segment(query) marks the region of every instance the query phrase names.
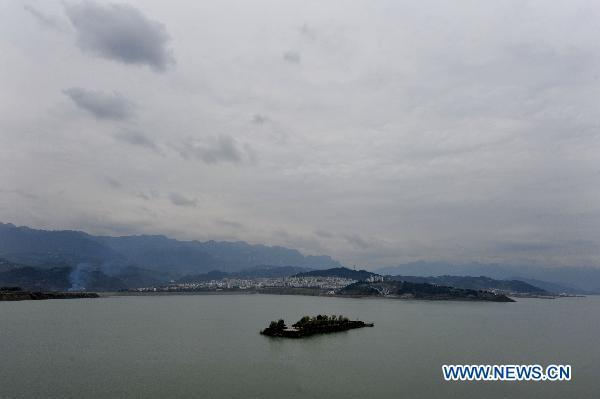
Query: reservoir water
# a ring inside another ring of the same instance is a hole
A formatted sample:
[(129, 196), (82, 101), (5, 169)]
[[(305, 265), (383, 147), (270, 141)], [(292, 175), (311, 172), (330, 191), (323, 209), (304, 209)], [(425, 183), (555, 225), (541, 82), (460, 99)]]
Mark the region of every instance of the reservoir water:
[[(97, 299), (0, 302), (0, 398), (317, 398), (595, 398), (600, 397), (600, 297), (544, 299), (520, 299), (515, 303), (446, 302), (263, 295), (179, 295), (173, 296), (113, 297)], [(572, 382), (444, 382), (441, 370), (442, 364), (552, 364), (572, 364)], [(375, 327), (297, 340), (273, 339), (258, 334), (272, 319), (283, 318), (289, 323), (317, 313), (338, 314), (375, 323)]]

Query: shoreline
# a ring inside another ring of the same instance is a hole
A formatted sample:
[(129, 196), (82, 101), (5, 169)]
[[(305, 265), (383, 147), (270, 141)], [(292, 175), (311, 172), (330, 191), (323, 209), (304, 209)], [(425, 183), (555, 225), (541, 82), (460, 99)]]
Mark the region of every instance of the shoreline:
[[(356, 299), (382, 299), (412, 301), (427, 301), (431, 302), (435, 301), (470, 302), (486, 302), (507, 303), (516, 302), (511, 295), (507, 295), (513, 301), (495, 301), (472, 298), (461, 298), (457, 297), (447, 298), (419, 298), (412, 296), (396, 296), (346, 295), (337, 294), (331, 295), (324, 292), (317, 293), (313, 292), (309, 293), (295, 292), (268, 292), (264, 290), (232, 290), (230, 291), (182, 291), (132, 292), (128, 291), (120, 292), (97, 292), (100, 297), (149, 296), (171, 296), (216, 295), (272, 295), (295, 296), (307, 296), (331, 298)], [(526, 297), (534, 299), (534, 297)]]
[(517, 299), (543, 299), (584, 298), (588, 295), (558, 296), (535, 296), (505, 295), (513, 301), (499, 301), (485, 300), (474, 298), (419, 298), (412, 296), (397, 296), (345, 295), (341, 294), (333, 295), (322, 292), (267, 292), (268, 290), (225, 290), (221, 291), (163, 291), (151, 292), (117, 291), (79, 292), (64, 292), (60, 291), (54, 292), (36, 292), (24, 291), (17, 295), (13, 293), (0, 293), (0, 302), (10, 302), (28, 300), (73, 299), (96, 299), (118, 297), (150, 297), (173, 296), (219, 296), (242, 295), (265, 295), (298, 296), (350, 299), (373, 300), (383, 299), (388, 300), (416, 301), (439, 302), (479, 302), (506, 303), (517, 302)]

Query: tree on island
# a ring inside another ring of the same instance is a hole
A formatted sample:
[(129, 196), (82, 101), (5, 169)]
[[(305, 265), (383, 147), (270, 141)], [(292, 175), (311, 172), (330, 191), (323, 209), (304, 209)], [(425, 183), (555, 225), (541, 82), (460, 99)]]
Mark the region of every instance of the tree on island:
[(320, 314), (315, 317), (304, 316), (292, 326), (298, 328), (306, 328), (312, 326), (333, 325), (338, 324), (342, 324), (346, 323), (350, 320), (342, 315), (337, 316), (335, 315), (329, 316)]
[(274, 330), (280, 331), (285, 329), (286, 327), (285, 323), (283, 319), (279, 319), (278, 321), (271, 321), (270, 326), (269, 324), (269, 329)]

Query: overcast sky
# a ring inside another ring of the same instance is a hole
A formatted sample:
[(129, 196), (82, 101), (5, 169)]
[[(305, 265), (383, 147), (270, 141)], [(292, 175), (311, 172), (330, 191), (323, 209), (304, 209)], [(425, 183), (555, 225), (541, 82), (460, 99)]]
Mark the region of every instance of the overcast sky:
[(600, 1), (329, 1), (233, 0), (182, 1), (144, 0), (121, 3), (37, 0), (2, 0), (0, 10), (0, 221), (48, 229), (76, 229), (98, 234), (162, 234), (181, 239), (238, 240), (297, 248), (307, 254), (328, 254), (349, 265), (386, 266), (417, 259), (600, 266)]

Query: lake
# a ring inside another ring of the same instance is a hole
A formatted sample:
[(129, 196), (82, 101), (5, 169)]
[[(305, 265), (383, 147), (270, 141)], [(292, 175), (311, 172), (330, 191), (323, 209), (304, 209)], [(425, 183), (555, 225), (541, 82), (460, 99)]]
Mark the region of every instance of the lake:
[[(0, 398), (301, 398), (470, 398), (591, 398), (600, 395), (600, 297), (544, 299), (520, 299), (515, 303), (447, 302), (262, 295), (175, 295), (170, 296), (111, 297), (98, 299), (0, 302)], [(441, 371), (442, 364), (572, 364), (571, 382), (444, 382)], [(272, 319), (283, 318), (290, 324), (304, 315), (315, 315), (319, 313), (343, 315), (375, 323), (375, 327), (297, 340), (273, 339), (258, 334)]]

